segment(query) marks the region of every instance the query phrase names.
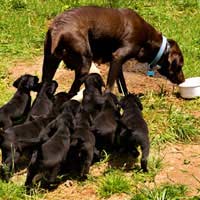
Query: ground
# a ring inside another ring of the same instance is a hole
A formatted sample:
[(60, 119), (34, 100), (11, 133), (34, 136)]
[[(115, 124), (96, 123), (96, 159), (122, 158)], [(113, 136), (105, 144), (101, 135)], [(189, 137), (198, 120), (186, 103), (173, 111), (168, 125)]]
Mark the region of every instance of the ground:
[[(189, 188), (189, 195), (196, 195), (200, 186), (200, 150), (199, 145), (195, 144), (169, 144), (160, 153), (160, 155), (163, 159), (163, 166), (161, 171), (156, 175), (155, 179), (155, 183), (159, 185), (159, 184), (164, 182), (186, 184)], [(144, 75), (144, 71), (145, 67), (142, 68), (138, 67), (137, 69), (137, 63), (134, 71), (130, 69), (131, 62), (126, 65), (125, 75), (127, 82), (128, 87), (130, 92), (142, 93), (144, 94), (150, 90), (156, 91), (160, 91), (163, 86), (165, 92), (171, 94), (171, 92), (178, 89), (175, 86), (165, 79), (157, 75), (155, 78), (148, 77)], [(74, 200), (97, 200), (97, 197), (95, 185), (85, 184), (81, 188), (77, 182), (73, 180), (71, 181), (67, 181), (59, 186), (56, 190), (52, 191), (45, 195), (45, 199), (50, 200), (52, 199), (57, 200), (65, 199)], [(30, 73), (38, 75), (39, 77), (41, 76), (42, 62), (42, 58), (40, 57), (35, 59), (35, 61), (31, 63), (17, 63), (9, 69), (9, 74), (11, 79), (15, 79), (21, 75), (25, 73)], [(73, 71), (67, 70), (62, 66), (60, 66), (54, 79), (58, 81), (59, 85), (58, 91), (68, 90), (73, 78), (74, 74)], [(91, 172), (91, 176), (98, 176), (103, 173), (104, 169), (107, 167), (105, 163), (104, 165), (92, 167)], [(119, 195), (114, 195), (108, 199), (111, 200), (118, 200), (122, 199), (125, 200), (128, 198), (126, 194), (121, 194)], [(105, 79), (108, 69), (106, 65), (103, 65), (99, 67)], [(20, 179), (21, 175), (23, 181), (25, 171), (19, 174), (12, 179), (15, 180)], [(182, 101), (176, 98), (175, 97), (175, 101)], [(198, 111), (195, 116), (200, 116)]]

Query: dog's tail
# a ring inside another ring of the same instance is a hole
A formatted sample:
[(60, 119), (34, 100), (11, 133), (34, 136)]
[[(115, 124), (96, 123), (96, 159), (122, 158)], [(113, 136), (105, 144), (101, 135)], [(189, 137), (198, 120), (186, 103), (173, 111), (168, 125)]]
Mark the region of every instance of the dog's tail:
[(149, 151), (150, 147), (149, 138), (147, 137), (141, 146), (142, 154), (141, 163), (141, 167), (143, 171), (144, 172), (148, 172), (147, 165), (147, 160), (149, 155)]

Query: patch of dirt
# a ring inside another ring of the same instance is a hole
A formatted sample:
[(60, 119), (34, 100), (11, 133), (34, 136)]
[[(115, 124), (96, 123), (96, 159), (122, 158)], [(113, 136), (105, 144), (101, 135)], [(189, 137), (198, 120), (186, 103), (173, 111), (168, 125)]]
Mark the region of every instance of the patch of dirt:
[(174, 145), (170, 145), (162, 152), (163, 160), (164, 167), (163, 168), (156, 176), (155, 182), (159, 184), (168, 182), (170, 183), (187, 185), (189, 188), (188, 194), (191, 195), (196, 195), (200, 189), (200, 151), (199, 144), (184, 144), (186, 145), (181, 144), (178, 144)]
[[(156, 184), (167, 183), (165, 182), (184, 184), (189, 187), (189, 195), (197, 195), (198, 191), (200, 188), (200, 145), (184, 144), (168, 145), (162, 152), (164, 165), (162, 170), (158, 173), (155, 179)], [(154, 91), (159, 92), (163, 91), (170, 96), (176, 89), (173, 84), (158, 75), (157, 73), (155, 77), (148, 77), (144, 75), (146, 70), (145, 66), (142, 66), (137, 63), (132, 62), (125, 65), (125, 76), (128, 88), (130, 92), (141, 93), (145, 94), (151, 90)], [(65, 199), (72, 200), (98, 200), (97, 193), (97, 189), (95, 185), (91, 185), (85, 184), (80, 186), (77, 181), (73, 180), (69, 184), (66, 182), (60, 185), (56, 190), (49, 192), (45, 195), (45, 199), (50, 200), (52, 199), (57, 200)], [(37, 75), (41, 78), (42, 64), (42, 57), (41, 57), (35, 59), (35, 62), (26, 64), (18, 62), (13, 66), (9, 69), (10, 80), (14, 80), (25, 73), (29, 73)], [(62, 66), (57, 70), (55, 77), (59, 84), (58, 91), (67, 91), (72, 83), (74, 76), (73, 71), (67, 70)], [(108, 165), (103, 166), (92, 166), (91, 171), (91, 176), (98, 176), (102, 175)], [(122, 199), (125, 200), (129, 197), (125, 194), (117, 194), (109, 198), (109, 200), (118, 200)], [(99, 68), (105, 80), (108, 69), (107, 65), (101, 65)], [(178, 104), (182, 100), (176, 99), (175, 100)], [(197, 116), (199, 116), (199, 112), (197, 110)], [(133, 64), (135, 68), (131, 68)], [(117, 93), (116, 87), (115, 92)]]

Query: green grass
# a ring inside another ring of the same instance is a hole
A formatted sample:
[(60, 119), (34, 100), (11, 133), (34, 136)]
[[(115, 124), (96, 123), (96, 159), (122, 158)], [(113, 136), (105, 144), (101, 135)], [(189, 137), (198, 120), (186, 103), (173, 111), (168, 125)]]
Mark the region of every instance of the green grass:
[(145, 119), (146, 119), (149, 126), (150, 133), (152, 146), (162, 144), (168, 142), (182, 142), (187, 143), (195, 140), (199, 138), (200, 132), (200, 122), (196, 116), (193, 113), (197, 108), (200, 102), (200, 98), (191, 101), (178, 103), (174, 100), (169, 101), (169, 97), (154, 93), (150, 93), (143, 97), (142, 100), (144, 107), (144, 111), (143, 111)]
[(130, 182), (123, 173), (117, 170), (112, 170), (104, 176), (100, 182), (100, 186), (99, 187), (98, 192), (101, 197), (108, 197), (114, 194), (119, 193), (129, 193), (131, 188)]
[[(26, 62), (28, 60), (34, 62), (35, 57), (43, 55), (43, 44), (46, 31), (50, 20), (59, 13), (66, 9), (83, 5), (96, 5), (114, 7), (127, 7), (136, 10), (145, 20), (153, 25), (167, 37), (175, 39), (179, 44), (183, 52), (185, 61), (184, 72), (187, 77), (196, 76), (200, 76), (200, 28), (199, 24), (200, 18), (200, 0), (171, 0), (167, 1), (161, 0), (141, 1), (127, 0), (129, 1), (119, 0), (50, 0), (46, 1), (42, 0), (0, 0), (0, 56), (1, 60), (0, 67), (0, 90), (1, 92), (0, 105), (4, 104), (11, 96), (14, 93), (7, 88), (12, 84), (7, 69), (13, 66), (16, 61)], [(181, 142), (185, 143), (194, 142), (199, 142), (200, 128), (200, 122), (194, 111), (199, 111), (200, 98), (188, 101), (178, 99), (174, 99), (174, 96), (167, 96), (162, 87), (160, 93), (150, 92), (142, 98), (144, 109), (143, 113), (149, 127), (151, 143), (151, 149), (156, 150), (162, 147), (169, 142)], [(155, 176), (162, 168), (162, 157), (155, 151), (151, 150), (148, 167), (149, 165), (150, 172), (146, 174), (139, 172), (135, 169), (131, 171), (131, 180), (128, 175), (123, 169), (117, 170), (113, 169), (99, 178), (95, 178), (94, 184), (98, 185), (98, 195), (105, 198), (116, 193), (128, 193), (134, 199), (179, 199), (185, 194), (186, 190), (184, 186), (175, 185), (170, 185), (159, 187), (155, 185), (155, 189), (146, 188), (143, 190), (137, 188), (144, 185), (147, 181), (153, 183)], [(31, 196), (26, 196), (24, 187), (10, 182), (6, 183), (0, 181), (0, 199), (36, 199), (41, 196), (37, 193)], [(104, 164), (108, 162), (110, 155), (105, 154), (105, 159), (101, 162)], [(200, 199), (199, 197), (193, 197), (193, 200)]]
[(40, 194), (35, 191), (32, 192), (31, 195), (26, 194), (26, 191), (24, 186), (12, 183), (11, 182), (7, 183), (4, 182), (0, 180), (0, 200), (36, 200), (42, 197), (42, 193), (40, 193)]
[(176, 200), (185, 199), (185, 197), (187, 189), (184, 185), (169, 185), (167, 184), (153, 189), (145, 188), (139, 189), (139, 193), (134, 195), (131, 199), (132, 200), (168, 200)]

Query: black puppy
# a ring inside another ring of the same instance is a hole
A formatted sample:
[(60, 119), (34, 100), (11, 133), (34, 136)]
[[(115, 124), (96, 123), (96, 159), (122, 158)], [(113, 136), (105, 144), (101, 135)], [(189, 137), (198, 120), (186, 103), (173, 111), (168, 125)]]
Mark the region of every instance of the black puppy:
[(70, 95), (68, 93), (64, 92), (60, 92), (56, 94), (53, 99), (53, 112), (55, 116), (56, 116), (61, 113), (61, 112), (63, 108), (63, 104), (69, 100), (70, 99)]
[(90, 116), (85, 110), (81, 109), (81, 111), (77, 113), (75, 120), (76, 122), (76, 127), (74, 132), (71, 136), (71, 141), (69, 155), (67, 159), (70, 163), (71, 160), (76, 160), (76, 166), (78, 162), (81, 165), (77, 165), (81, 168), (77, 169), (80, 170), (80, 177), (84, 179), (89, 172), (89, 169), (92, 163), (94, 155), (95, 152), (96, 154), (95, 145), (95, 138), (93, 134), (90, 130), (90, 125), (91, 121)]
[(139, 151), (138, 153), (137, 147), (140, 146), (142, 151), (141, 166), (142, 170), (146, 172), (148, 171), (147, 166), (147, 160), (149, 153), (150, 144), (148, 134), (148, 128), (141, 111), (143, 108), (141, 103), (138, 97), (137, 97), (133, 94), (129, 94), (121, 99), (120, 103), (123, 110), (123, 112), (120, 122), (121, 120), (121, 131), (119, 137), (120, 135), (120, 144), (123, 150), (127, 151), (133, 154), (135, 158), (139, 156)]
[(35, 89), (37, 85), (39, 80), (37, 76), (33, 76), (28, 74), (25, 74), (14, 81), (13, 86), (17, 88), (16, 92), (9, 102), (4, 105), (0, 108), (0, 125), (4, 130), (12, 126), (15, 121), (16, 123), (16, 120), (25, 120), (30, 109), (31, 105), (31, 98), (30, 91)]
[(52, 110), (53, 106), (53, 102), (54, 94), (58, 86), (57, 82), (55, 81), (50, 81), (52, 82), (48, 82), (40, 83), (37, 90), (38, 92), (38, 94), (35, 99), (31, 108), (31, 111), (29, 112), (27, 120), (31, 120), (35, 119), (40, 116), (47, 116)]
[(106, 93), (104, 96), (105, 99), (101, 110), (93, 120), (91, 129), (95, 136), (96, 140), (96, 146), (98, 150), (106, 149), (107, 150), (112, 150), (114, 144), (115, 138), (115, 134), (117, 130), (118, 124), (120, 118), (120, 114), (118, 104), (119, 103), (116, 96), (114, 94), (110, 93)]
[(71, 129), (74, 129), (73, 120), (75, 114), (79, 108), (80, 103), (74, 100), (71, 100), (63, 104), (63, 110), (61, 114), (57, 116), (58, 117), (46, 126), (40, 134), (38, 138), (29, 141), (34, 143), (38, 143), (38, 148), (32, 157), (28, 170), (27, 178), (25, 184), (28, 188), (32, 183), (34, 178), (37, 174), (41, 172), (46, 175), (47, 175), (48, 179), (47, 184), (54, 183), (58, 174), (60, 170), (61, 164), (65, 161), (70, 145), (70, 141)]
[(23, 124), (17, 125), (13, 127), (11, 127), (5, 130), (5, 132), (0, 134), (0, 147), (2, 151), (2, 163), (7, 169), (7, 177), (5, 174), (5, 179), (8, 180), (9, 176), (9, 174), (12, 170), (13, 166), (15, 169), (17, 165), (20, 160), (21, 156), (26, 154), (26, 157), (30, 159), (33, 150), (32, 145), (23, 142), (23, 140), (27, 140), (29, 139), (38, 137), (39, 134), (43, 127), (44, 128), (53, 118), (51, 117), (38, 117), (36, 120), (30, 121)]
[(85, 89), (83, 92), (83, 98), (82, 102), (83, 108), (86, 112), (90, 113), (93, 118), (94, 118), (99, 111), (100, 111), (101, 107), (104, 102), (104, 98), (102, 96), (102, 87), (106, 86), (105, 85), (102, 78), (99, 74), (95, 73), (92, 73), (88, 75), (83, 79), (82, 79), (85, 85)]

